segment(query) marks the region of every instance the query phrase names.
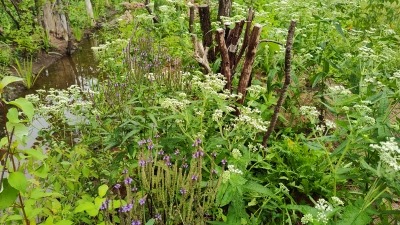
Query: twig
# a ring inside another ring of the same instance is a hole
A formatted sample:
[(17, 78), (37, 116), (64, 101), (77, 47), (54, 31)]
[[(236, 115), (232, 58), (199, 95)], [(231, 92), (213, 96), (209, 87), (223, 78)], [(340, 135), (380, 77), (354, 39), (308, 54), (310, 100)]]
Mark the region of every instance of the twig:
[(277, 41), (265, 39), (261, 40), (260, 39), (259, 43), (265, 42), (270, 43), (274, 43), (279, 45), (284, 46), (284, 44)]
[(263, 138), (263, 146), (266, 147), (270, 136), (275, 127), (280, 109), (284, 102), (286, 97), (286, 93), (290, 84), (291, 80), (290, 71), (291, 73), (291, 62), (292, 58), (291, 54), (292, 52), (294, 35), (296, 23), (296, 21), (292, 20), (289, 27), (286, 45), (285, 56), (285, 66), (284, 70), (285, 74), (285, 79), (283, 87), (281, 90), (280, 96), (275, 107), (273, 116), (272, 116), (269, 127)]
[(231, 73), (229, 56), (228, 49), (225, 43), (224, 35), (224, 31), (222, 28), (218, 28), (216, 34), (216, 39), (218, 46), (220, 50), (222, 61), (221, 69), (221, 73), (225, 76), (227, 82), (226, 85), (226, 89), (231, 90)]

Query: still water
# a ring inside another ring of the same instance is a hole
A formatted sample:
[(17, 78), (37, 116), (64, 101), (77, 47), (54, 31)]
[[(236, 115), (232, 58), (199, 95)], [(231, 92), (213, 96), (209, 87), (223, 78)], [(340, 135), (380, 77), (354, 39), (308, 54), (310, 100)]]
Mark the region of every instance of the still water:
[[(65, 56), (63, 57), (47, 68), (43, 70), (33, 87), (29, 90), (16, 88), (17, 89), (12, 89), (12, 93), (7, 94), (13, 98), (22, 97), (28, 94), (34, 94), (38, 89), (49, 90), (50, 88), (59, 89), (66, 89), (72, 85), (78, 85), (83, 90), (87, 90), (98, 82), (99, 71), (97, 67), (97, 62), (91, 48), (93, 46), (97, 46), (97, 41), (93, 38), (88, 39), (83, 39), (79, 45), (79, 48), (70, 56)], [(30, 133), (26, 144), (26, 148), (32, 146), (38, 135), (39, 130), (48, 126), (47, 122), (42, 118), (39, 117), (34, 119), (30, 128)], [(5, 136), (2, 128), (0, 132), (0, 137)], [(0, 119), (0, 124), (3, 128), (5, 122)]]

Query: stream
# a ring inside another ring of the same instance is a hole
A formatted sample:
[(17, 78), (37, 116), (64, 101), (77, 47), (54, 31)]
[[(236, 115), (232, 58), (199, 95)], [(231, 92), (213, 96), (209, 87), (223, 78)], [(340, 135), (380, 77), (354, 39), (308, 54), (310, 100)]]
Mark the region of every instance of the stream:
[[(97, 42), (95, 38), (88, 38), (82, 40), (79, 44), (78, 49), (70, 56), (64, 56), (44, 70), (42, 72), (31, 89), (27, 89), (13, 88), (8, 95), (13, 99), (20, 97), (23, 97), (29, 94), (34, 94), (38, 89), (49, 90), (50, 88), (59, 89), (66, 89), (72, 85), (78, 85), (83, 90), (87, 90), (98, 82), (99, 71), (96, 65), (98, 65), (91, 47), (93, 46), (97, 46)], [(42, 118), (39, 117), (34, 119), (30, 127), (30, 133), (27, 139), (26, 147), (31, 147), (35, 141), (41, 128), (46, 128), (49, 124)], [(0, 126), (5, 128), (5, 121), (0, 120)], [(0, 137), (4, 136), (4, 133), (0, 129)]]

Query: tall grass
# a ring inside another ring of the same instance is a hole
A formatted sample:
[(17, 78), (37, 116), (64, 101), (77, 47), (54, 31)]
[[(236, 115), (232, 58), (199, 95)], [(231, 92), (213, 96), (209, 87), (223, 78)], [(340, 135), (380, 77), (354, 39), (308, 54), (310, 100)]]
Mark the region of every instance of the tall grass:
[(20, 77), (23, 79), (23, 83), (26, 88), (28, 89), (32, 88), (38, 78), (45, 67), (42, 67), (36, 75), (33, 71), (33, 64), (32, 57), (30, 60), (24, 59), (22, 63), (17, 59), (15, 60), (16, 66), (17, 67), (13, 66), (13, 67), (17, 73), (19, 77)]

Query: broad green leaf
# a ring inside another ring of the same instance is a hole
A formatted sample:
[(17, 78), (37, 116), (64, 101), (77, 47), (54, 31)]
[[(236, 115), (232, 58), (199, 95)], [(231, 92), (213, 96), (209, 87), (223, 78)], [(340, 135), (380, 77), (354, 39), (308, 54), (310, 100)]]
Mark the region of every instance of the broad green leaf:
[(10, 185), (14, 188), (22, 192), (25, 192), (28, 185), (28, 182), (25, 176), (22, 172), (17, 171), (15, 172), (10, 173), (8, 180)]
[(29, 121), (31, 121), (33, 117), (34, 113), (34, 108), (33, 104), (26, 99), (24, 98), (19, 98), (13, 101), (7, 103), (15, 106), (22, 110), (23, 113), (27, 116)]
[(275, 195), (269, 188), (265, 187), (258, 183), (251, 181), (249, 182), (248, 182), (244, 185), (244, 189), (248, 190), (249, 191), (255, 192), (259, 194), (261, 194), (266, 197), (270, 197), (274, 198), (275, 196)]
[(148, 220), (145, 225), (153, 225), (155, 223), (155, 219), (153, 217), (152, 219)]
[(10, 215), (12, 216), (8, 216), (6, 220), (6, 221), (10, 221), (21, 220), (23, 219), (22, 215)]
[(54, 224), (57, 225), (69, 225), (73, 224), (73, 222), (69, 220), (62, 220)]
[(37, 170), (33, 172), (33, 174), (41, 178), (46, 178), (50, 169), (47, 165), (48, 164), (43, 163)]
[(16, 137), (20, 140), (24, 140), (22, 139), (29, 134), (29, 129), (26, 125), (19, 123), (17, 123), (17, 124), (8, 122), (7, 121), (6, 126), (7, 131), (11, 133), (14, 129), (14, 137)]
[(41, 161), (45, 159), (46, 158), (48, 157), (44, 154), (43, 153), (41, 149), (27, 149), (22, 152), (36, 159)]
[(86, 211), (91, 209), (95, 207), (94, 203), (90, 202), (84, 202), (80, 204), (75, 208), (74, 213), (76, 213)]
[(3, 91), (4, 87), (11, 83), (21, 81), (23, 81), (23, 79), (19, 77), (11, 76), (7, 76), (3, 77), (3, 78), (0, 83), (0, 95)]
[(101, 185), (98, 189), (98, 193), (99, 197), (104, 197), (108, 190), (108, 186), (105, 184)]
[(10, 184), (9, 186), (8, 179), (6, 178), (4, 178), (2, 182), (3, 189), (0, 193), (0, 200), (1, 198), (0, 205), (0, 210), (6, 209), (7, 208), (13, 204), (16, 200), (18, 196), (19, 191), (11, 186)]
[(7, 119), (10, 123), (14, 123), (16, 124), (20, 122), (19, 117), (18, 119), (18, 114), (19, 114), (17, 109), (15, 108), (11, 108), (7, 113)]

